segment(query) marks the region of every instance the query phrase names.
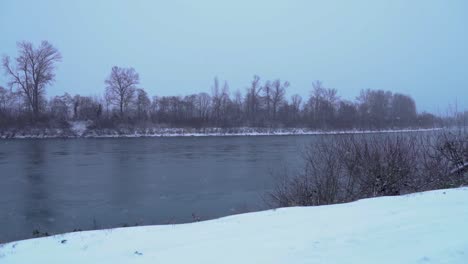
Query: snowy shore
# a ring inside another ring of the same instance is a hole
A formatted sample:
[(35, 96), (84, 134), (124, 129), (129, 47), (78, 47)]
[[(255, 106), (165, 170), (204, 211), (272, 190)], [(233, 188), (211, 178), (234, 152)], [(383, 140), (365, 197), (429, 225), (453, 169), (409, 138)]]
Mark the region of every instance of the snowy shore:
[(302, 135), (322, 135), (345, 134), (383, 133), (414, 132), (425, 132), (439, 130), (439, 128), (421, 129), (405, 129), (383, 130), (351, 130), (329, 131), (320, 131), (303, 128), (252, 128), (248, 127), (230, 128), (139, 128), (131, 129), (127, 128), (113, 129), (91, 129), (86, 127), (85, 123), (81, 122), (73, 122), (69, 129), (46, 129), (12, 130), (0, 131), (0, 139), (25, 139), (58, 138), (126, 138), (149, 137), (189, 137), (212, 136), (257, 136)]
[(198, 223), (160, 226), (147, 226), (71, 233), (49, 237), (21, 241), (0, 245), (0, 264), (35, 263), (226, 263), (408, 263), (468, 263), (468, 188), (457, 189), (440, 190), (401, 196), (366, 199), (351, 203), (316, 207), (300, 207), (279, 209), (233, 216)]

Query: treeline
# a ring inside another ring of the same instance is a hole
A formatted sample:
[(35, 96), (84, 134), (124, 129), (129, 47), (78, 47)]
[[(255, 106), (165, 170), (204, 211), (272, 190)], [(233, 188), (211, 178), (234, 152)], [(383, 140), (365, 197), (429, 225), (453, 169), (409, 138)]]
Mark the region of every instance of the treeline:
[(62, 58), (58, 50), (45, 40), (37, 49), (29, 42), (18, 43), (18, 56), (12, 61), (7, 55), (3, 59), (3, 68), (9, 81), (8, 88), (0, 87), (0, 127), (23, 126), (68, 126), (68, 121), (79, 120), (92, 120), (96, 127), (110, 128), (123, 124), (137, 126), (156, 124), (161, 126), (182, 127), (307, 127), (320, 130), (343, 129), (382, 129), (420, 127), (433, 127), (441, 124), (441, 119), (429, 113), (418, 113), (415, 102), (410, 96), (381, 90), (362, 90), (356, 100), (350, 101), (340, 98), (336, 89), (327, 88), (319, 80), (312, 84), (310, 96), (304, 98), (297, 94), (287, 97), (289, 82), (278, 79), (262, 81), (259, 76), (255, 76), (242, 92), (239, 88), (232, 93), (226, 81), (221, 83), (216, 77), (209, 93), (204, 92), (183, 96), (149, 96), (145, 90), (139, 86), (139, 74), (132, 68), (113, 67), (103, 86), (103, 97), (96, 97), (66, 94), (46, 99), (46, 87), (54, 82), (56, 63), (60, 62)]

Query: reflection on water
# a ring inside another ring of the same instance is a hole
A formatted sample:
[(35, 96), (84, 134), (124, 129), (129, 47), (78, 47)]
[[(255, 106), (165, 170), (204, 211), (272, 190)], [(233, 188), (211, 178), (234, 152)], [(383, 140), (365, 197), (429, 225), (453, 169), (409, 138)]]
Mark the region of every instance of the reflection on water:
[(22, 214), (18, 216), (24, 216), (24, 221), (22, 227), (23, 230), (42, 230), (51, 228), (51, 224), (55, 218), (54, 215), (53, 204), (50, 203), (50, 186), (47, 182), (47, 177), (45, 173), (47, 170), (46, 166), (47, 158), (47, 143), (39, 141), (31, 141), (30, 144), (25, 144), (21, 145), (20, 149), (23, 154), (21, 156), (22, 160), (20, 162), (26, 166), (18, 166), (18, 169), (23, 169), (23, 183), (21, 193), (23, 194), (20, 206)]
[(0, 140), (0, 242), (31, 237), (32, 230), (37, 229), (43, 232), (55, 233), (71, 231), (75, 229), (88, 229), (98, 226), (102, 228), (120, 226), (124, 224), (154, 224), (177, 223), (191, 221), (193, 214), (206, 219), (260, 209), (264, 206), (261, 196), (265, 191), (271, 189), (274, 181), (270, 171), (280, 171), (285, 165), (298, 166), (302, 163), (299, 152), (305, 145), (314, 140), (314, 136), (278, 136), (274, 137), (204, 137), (180, 138), (99, 139)]

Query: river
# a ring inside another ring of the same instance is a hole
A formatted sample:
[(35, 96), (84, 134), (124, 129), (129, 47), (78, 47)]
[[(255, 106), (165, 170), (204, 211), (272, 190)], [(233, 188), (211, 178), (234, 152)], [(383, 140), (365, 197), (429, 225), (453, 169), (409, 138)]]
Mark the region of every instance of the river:
[(277, 178), (285, 168), (302, 168), (301, 151), (318, 136), (309, 135), (301, 136), (291, 136), (187, 137), (155, 138), (80, 139), (48, 139), (0, 140), (0, 242), (31, 238), (34, 230), (55, 234), (80, 229), (108, 228), (127, 225), (172, 224), (209, 219), (244, 212), (265, 209), (264, 194), (273, 188)]

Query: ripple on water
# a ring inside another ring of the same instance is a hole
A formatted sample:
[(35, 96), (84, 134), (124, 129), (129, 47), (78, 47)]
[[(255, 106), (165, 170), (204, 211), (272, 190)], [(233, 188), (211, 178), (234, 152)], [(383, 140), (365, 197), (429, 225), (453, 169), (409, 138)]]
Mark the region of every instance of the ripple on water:
[(57, 156), (64, 156), (69, 155), (69, 152), (63, 151), (56, 151), (51, 153), (54, 155)]

